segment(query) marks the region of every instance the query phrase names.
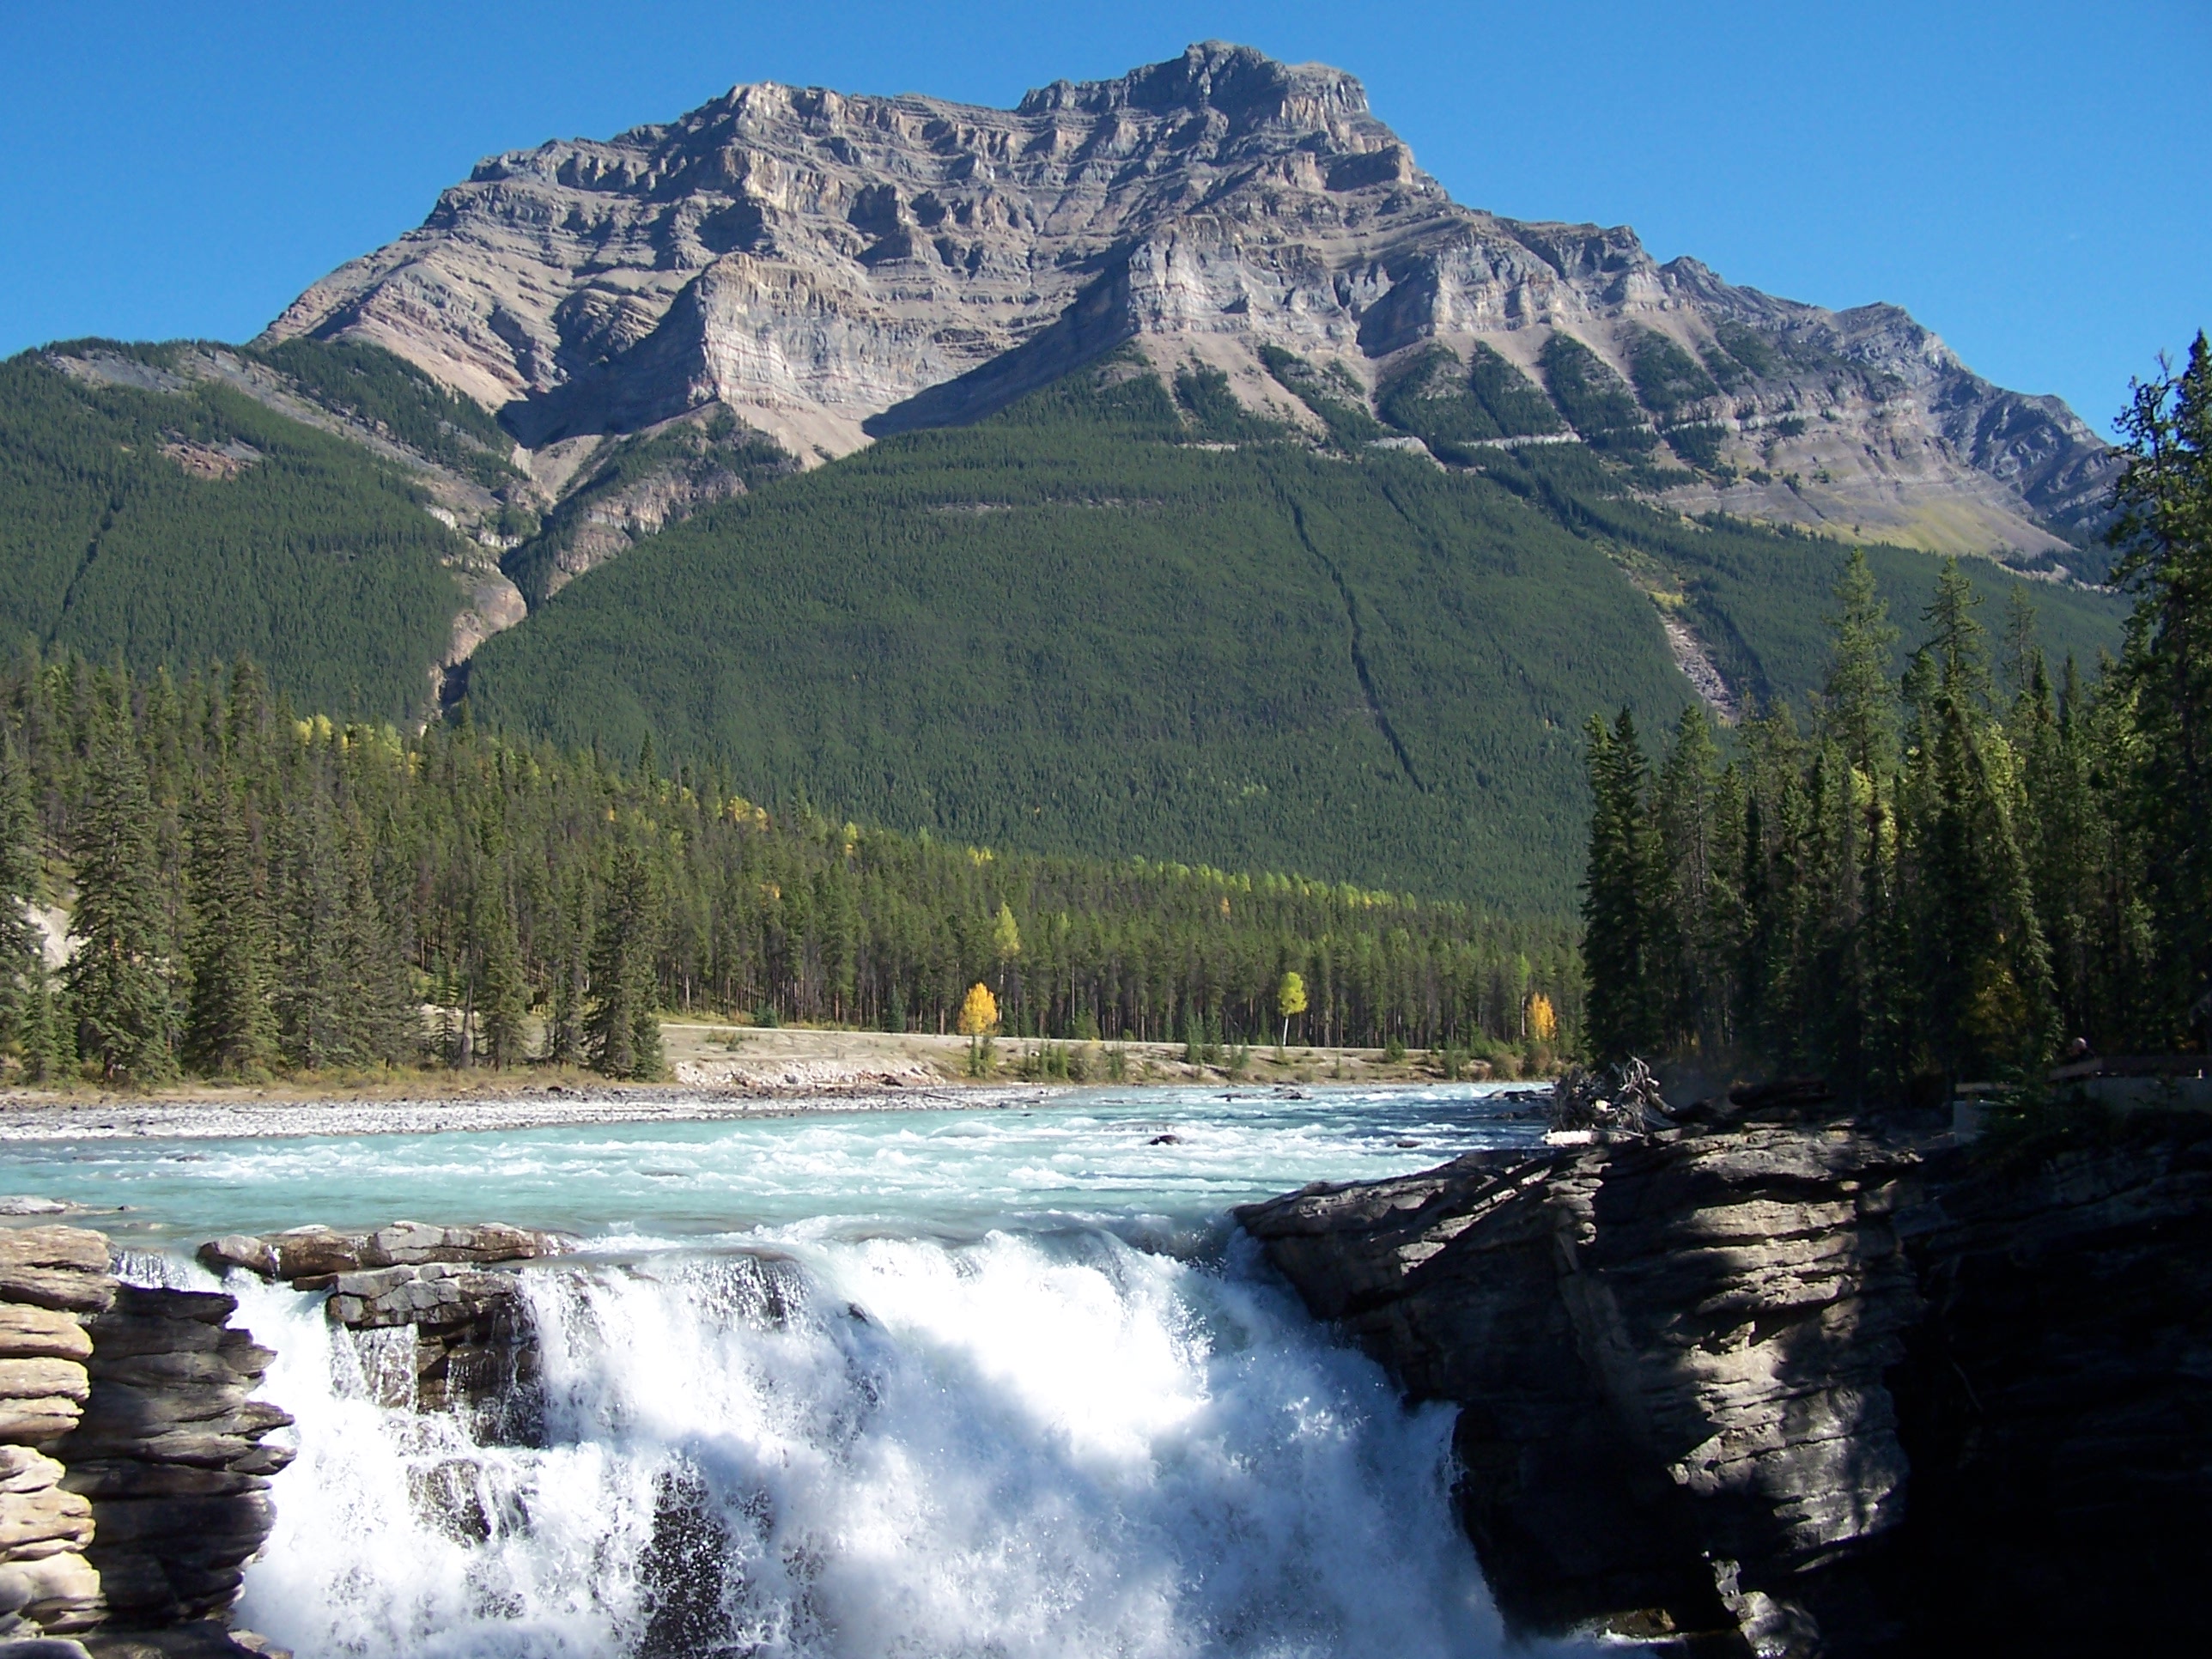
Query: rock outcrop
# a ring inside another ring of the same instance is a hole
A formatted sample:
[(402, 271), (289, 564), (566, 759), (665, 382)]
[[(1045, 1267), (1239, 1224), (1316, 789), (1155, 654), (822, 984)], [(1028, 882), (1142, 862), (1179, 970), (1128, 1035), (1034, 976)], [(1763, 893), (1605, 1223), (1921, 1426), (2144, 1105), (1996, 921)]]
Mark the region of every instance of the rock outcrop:
[(55, 1450), (68, 1469), (63, 1485), (89, 1500), (95, 1533), (85, 1555), (99, 1576), (108, 1624), (123, 1629), (155, 1629), (208, 1620), (226, 1613), (241, 1591), (245, 1567), (274, 1525), (267, 1479), (291, 1462), (289, 1449), (264, 1443), (264, 1436), (293, 1421), (280, 1407), (251, 1398), (275, 1354), (228, 1323), (238, 1304), (228, 1295), (122, 1285), (112, 1306), (89, 1320), (91, 1391), (82, 1419)]
[(323, 1227), (301, 1228), (265, 1238), (234, 1235), (207, 1243), (198, 1255), (214, 1270), (243, 1269), (307, 1291), (328, 1291), (325, 1311), (330, 1321), (354, 1332), (410, 1331), (412, 1342), (398, 1374), (380, 1378), (398, 1395), (389, 1403), (465, 1414), (482, 1439), (525, 1440), (535, 1432), (537, 1354), (534, 1329), (515, 1276), (495, 1267), (561, 1254), (568, 1246), (558, 1235), (494, 1224), (441, 1228), (404, 1221), (372, 1231), (343, 1233)]
[(106, 1241), (99, 1233), (52, 1224), (0, 1231), (0, 1636), (12, 1640), (90, 1630), (105, 1620), (100, 1579), (85, 1553), (95, 1531), (88, 1498), (64, 1486), (66, 1468), (49, 1452), (80, 1423), (92, 1387), (87, 1363), (94, 1351), (83, 1322), (112, 1306), (116, 1294)]
[(495, 1224), (443, 1227), (403, 1220), (374, 1231), (347, 1232), (320, 1226), (301, 1227), (265, 1237), (231, 1234), (203, 1245), (198, 1254), (202, 1264), (218, 1272), (238, 1267), (265, 1279), (280, 1279), (307, 1289), (327, 1288), (320, 1281), (337, 1274), (429, 1264), (484, 1264), (526, 1260), (561, 1253), (565, 1246), (557, 1235)]
[(109, 1243), (100, 1233), (58, 1225), (0, 1231), (0, 1656), (52, 1659), (71, 1653), (131, 1659), (140, 1654), (232, 1656), (267, 1650), (225, 1628), (246, 1563), (266, 1539), (270, 1525), (267, 1477), (284, 1467), (290, 1455), (262, 1437), (292, 1420), (277, 1407), (250, 1398), (272, 1356), (228, 1322), (237, 1304), (230, 1297), (121, 1284), (109, 1271)]
[(1733, 1125), (1538, 1154), (1478, 1153), (1417, 1177), (1305, 1192), (1242, 1211), (1239, 1218), (1308, 1302), (1391, 1366), (1413, 1397), (1457, 1402), (1462, 1511), (1503, 1611), (1520, 1628), (1675, 1635), (1768, 1654), (2091, 1650), (2121, 1636), (2166, 1642), (2191, 1623), (2212, 1475), (2212, 1430), (2200, 1409), (2212, 1338), (2212, 1118), (2141, 1127), (2132, 1139), (2008, 1166), (1846, 1121)]
[(386, 347), (494, 410), (538, 457), (718, 404), (806, 461), (847, 453), (874, 434), (969, 419), (1131, 340), (1164, 370), (1190, 362), (1219, 368), (1243, 402), (1310, 428), (1316, 419), (1266, 370), (1263, 348), (1340, 365), (1370, 392), (1439, 343), (1465, 359), (1480, 342), (1532, 377), (1553, 333), (1577, 338), (1621, 375), (1653, 426), (1735, 467), (1691, 491), (1705, 504), (1971, 550), (2065, 551), (2054, 533), (2099, 509), (2112, 453), (2059, 400), (2007, 392), (1972, 374), (1942, 342), (1893, 306), (1832, 313), (1728, 284), (1692, 259), (1655, 262), (1628, 228), (1513, 221), (1456, 204), (1370, 110), (1351, 76), (1215, 42), (1114, 80), (1042, 88), (1011, 111), (766, 84), (743, 86), (672, 123), (495, 155), (442, 195), (423, 226), (315, 283), (264, 337), (358, 337)]

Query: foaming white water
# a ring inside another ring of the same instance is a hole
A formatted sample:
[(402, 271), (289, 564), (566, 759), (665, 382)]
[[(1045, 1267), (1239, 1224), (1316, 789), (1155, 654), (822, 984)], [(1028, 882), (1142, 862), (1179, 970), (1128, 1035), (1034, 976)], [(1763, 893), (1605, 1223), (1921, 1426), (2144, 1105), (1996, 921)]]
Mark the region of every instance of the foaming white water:
[[(298, 1415), (301, 1458), (276, 1483), (277, 1532), (249, 1577), (242, 1620), (313, 1659), (320, 1656), (1443, 1656), (1494, 1650), (1498, 1627), (1448, 1503), (1448, 1413), (1404, 1411), (1375, 1366), (1329, 1342), (1279, 1290), (1237, 1261), (1209, 1267), (1135, 1249), (1103, 1230), (1073, 1229), (954, 1243), (785, 1232), (741, 1255), (655, 1255), (634, 1266), (565, 1267), (526, 1276), (543, 1349), (543, 1431), (532, 1447), (480, 1447), (455, 1419), (379, 1401), (379, 1340), (363, 1343), (325, 1324), (316, 1297), (249, 1288), (245, 1318), (281, 1354), (264, 1393)], [(404, 1394), (404, 1355), (383, 1385)]]

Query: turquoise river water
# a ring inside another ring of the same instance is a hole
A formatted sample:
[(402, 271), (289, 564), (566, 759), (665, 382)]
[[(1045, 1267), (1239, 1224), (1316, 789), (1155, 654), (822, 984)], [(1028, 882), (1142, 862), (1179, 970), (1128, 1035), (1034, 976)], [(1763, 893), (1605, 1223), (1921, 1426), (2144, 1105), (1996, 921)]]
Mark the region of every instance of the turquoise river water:
[(202, 1238), (306, 1224), (495, 1219), (573, 1233), (577, 1254), (522, 1273), (539, 1352), (529, 1434), (504, 1436), (394, 1396), (404, 1356), (384, 1334), (351, 1336), (322, 1319), (319, 1297), (233, 1277), (242, 1322), (279, 1355), (262, 1392), (296, 1416), (297, 1462), (275, 1480), (277, 1529), (250, 1573), (240, 1620), (309, 1658), (759, 1656), (1010, 1659), (1487, 1655), (1504, 1643), (1449, 1502), (1449, 1412), (1403, 1407), (1380, 1370), (1316, 1325), (1229, 1221), (1231, 1206), (1304, 1185), (1415, 1171), (1471, 1148), (1531, 1144), (1542, 1127), (1491, 1086), (1086, 1091), (1023, 1106), (459, 1133), (167, 1141), (131, 1136), (0, 1146), (0, 1189), (91, 1206), (137, 1275), (210, 1285), (189, 1254)]

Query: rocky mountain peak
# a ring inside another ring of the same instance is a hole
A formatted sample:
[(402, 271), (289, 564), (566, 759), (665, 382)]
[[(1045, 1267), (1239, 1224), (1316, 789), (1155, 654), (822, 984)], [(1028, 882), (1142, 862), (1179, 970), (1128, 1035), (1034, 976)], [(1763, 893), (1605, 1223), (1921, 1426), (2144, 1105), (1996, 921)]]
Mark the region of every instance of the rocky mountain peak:
[(1547, 395), (1547, 352), (1558, 334), (1589, 351), (1652, 434), (1693, 426), (1698, 479), (1681, 501), (1980, 552), (2002, 546), (2051, 555), (2099, 494), (2108, 453), (2061, 403), (2008, 394), (1973, 376), (1936, 336), (1891, 306), (1832, 313), (1732, 286), (1692, 259), (1657, 264), (1627, 228), (1513, 222), (1454, 204), (1340, 70), (1279, 63), (1252, 49), (1212, 40), (1111, 81), (1053, 82), (1006, 112), (909, 94), (889, 97), (746, 84), (672, 122), (492, 156), (442, 196), (423, 226), (319, 282), (264, 337), (360, 337), (387, 348), (495, 410), (527, 448), (548, 490), (574, 471), (575, 449), (719, 405), (811, 465), (898, 429), (974, 418), (1106, 351), (1133, 342), (1163, 371), (1193, 363), (1224, 374), (1237, 398), (1293, 423), (1318, 424), (1268, 366), (1272, 351), (1335, 368), (1371, 398), (1413, 357), (1442, 344), (1466, 363), (1480, 343)]
[(1188, 47), (1181, 58), (1139, 68), (1115, 79), (1078, 83), (1063, 80), (1027, 93), (1017, 107), (1017, 115), (1035, 116), (1070, 110), (1095, 114), (1127, 109), (1154, 115), (1217, 113), (1248, 125), (1281, 122), (1326, 131), (1330, 122), (1370, 117), (1364, 87), (1353, 76), (1327, 65), (1287, 65), (1250, 48), (1212, 40)]

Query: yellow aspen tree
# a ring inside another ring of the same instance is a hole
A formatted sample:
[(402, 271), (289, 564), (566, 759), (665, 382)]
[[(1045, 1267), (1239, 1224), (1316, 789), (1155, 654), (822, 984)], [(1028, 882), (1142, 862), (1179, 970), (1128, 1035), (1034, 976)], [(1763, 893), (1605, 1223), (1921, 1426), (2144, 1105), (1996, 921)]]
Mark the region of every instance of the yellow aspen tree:
[(1287, 1028), (1291, 1018), (1304, 1013), (1308, 1007), (1308, 997), (1303, 976), (1295, 971), (1287, 971), (1283, 975), (1278, 988), (1276, 998), (1278, 1011), (1282, 1021), (1282, 1034), (1279, 1041), (1279, 1049), (1287, 1043)]
[(979, 981), (971, 986), (963, 1003), (957, 1023), (957, 1033), (969, 1036), (969, 1074), (973, 1077), (985, 1074), (983, 1043), (999, 1021), (997, 1001), (987, 986)]

